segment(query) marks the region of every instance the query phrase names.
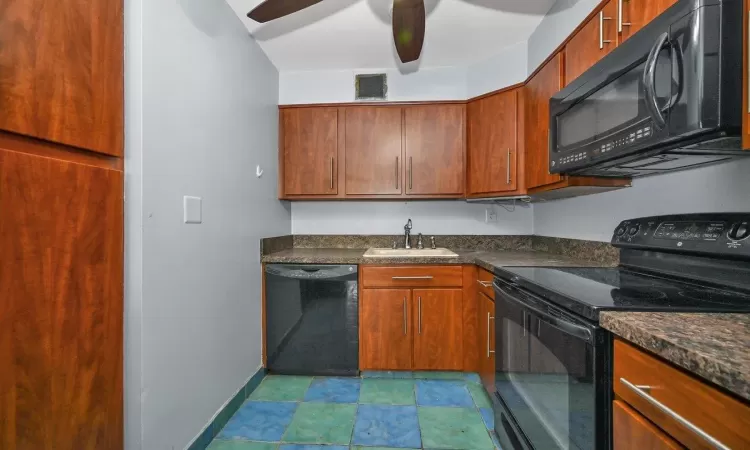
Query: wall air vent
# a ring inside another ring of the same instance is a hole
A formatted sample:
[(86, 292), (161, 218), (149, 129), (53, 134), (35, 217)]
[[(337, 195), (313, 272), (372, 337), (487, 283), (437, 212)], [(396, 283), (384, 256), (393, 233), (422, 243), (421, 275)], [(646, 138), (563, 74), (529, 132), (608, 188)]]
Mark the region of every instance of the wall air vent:
[(386, 100), (387, 96), (387, 79), (386, 74), (360, 74), (355, 76), (355, 100)]

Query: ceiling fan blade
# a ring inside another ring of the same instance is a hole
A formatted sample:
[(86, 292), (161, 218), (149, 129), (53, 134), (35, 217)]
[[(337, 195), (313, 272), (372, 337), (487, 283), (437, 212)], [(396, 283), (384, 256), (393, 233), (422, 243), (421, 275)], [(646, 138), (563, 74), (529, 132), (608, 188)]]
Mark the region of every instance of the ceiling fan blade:
[(426, 18), (424, 0), (393, 0), (393, 34), (395, 45), (401, 61), (405, 63), (417, 60), (420, 56), (424, 40), (425, 32), (425, 22)]
[(266, 0), (247, 14), (248, 17), (260, 23), (265, 23), (296, 12), (323, 1), (321, 0)]

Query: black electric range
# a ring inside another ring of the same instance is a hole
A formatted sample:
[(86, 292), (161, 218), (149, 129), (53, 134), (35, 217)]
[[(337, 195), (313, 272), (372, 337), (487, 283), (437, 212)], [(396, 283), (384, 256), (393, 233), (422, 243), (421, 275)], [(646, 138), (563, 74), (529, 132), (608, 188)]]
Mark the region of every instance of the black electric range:
[(642, 218), (623, 222), (614, 231), (612, 244), (621, 249), (621, 264), (617, 267), (517, 267), (497, 269), (494, 285), (496, 293), (496, 390), (494, 394), (495, 428), (502, 448), (525, 449), (611, 449), (612, 335), (598, 325), (600, 311), (649, 311), (750, 313), (750, 213), (744, 214), (699, 214)]

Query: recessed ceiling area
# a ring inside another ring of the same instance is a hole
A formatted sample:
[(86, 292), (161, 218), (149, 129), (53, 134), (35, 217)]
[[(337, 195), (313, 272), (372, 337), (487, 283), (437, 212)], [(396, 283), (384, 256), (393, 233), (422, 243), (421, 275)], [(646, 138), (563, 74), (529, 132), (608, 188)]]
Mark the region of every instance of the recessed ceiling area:
[[(393, 42), (390, 11), (393, 0), (325, 0), (298, 13), (264, 24), (258, 24), (245, 16), (263, 0), (227, 0), (231, 6), (277, 68), (281, 71), (333, 70), (344, 69), (388, 69), (401, 67)], [(510, 45), (527, 40), (555, 0), (425, 0), (427, 14), (425, 43), (418, 64), (419, 68), (461, 66), (488, 59)]]

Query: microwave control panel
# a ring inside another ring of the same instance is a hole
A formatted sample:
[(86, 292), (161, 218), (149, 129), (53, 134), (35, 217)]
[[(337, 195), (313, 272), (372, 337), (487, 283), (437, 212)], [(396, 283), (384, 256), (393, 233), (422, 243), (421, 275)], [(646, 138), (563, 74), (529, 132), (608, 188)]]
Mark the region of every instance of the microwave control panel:
[(649, 122), (638, 128), (619, 133), (610, 140), (603, 141), (588, 145), (574, 152), (566, 152), (550, 160), (550, 169), (551, 173), (569, 172), (584, 166), (586, 161), (606, 158), (613, 154), (629, 148), (634, 148), (638, 147), (653, 136), (653, 125)]

